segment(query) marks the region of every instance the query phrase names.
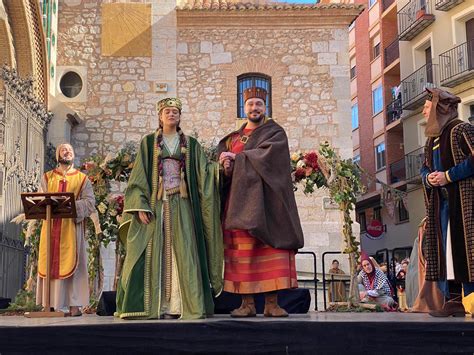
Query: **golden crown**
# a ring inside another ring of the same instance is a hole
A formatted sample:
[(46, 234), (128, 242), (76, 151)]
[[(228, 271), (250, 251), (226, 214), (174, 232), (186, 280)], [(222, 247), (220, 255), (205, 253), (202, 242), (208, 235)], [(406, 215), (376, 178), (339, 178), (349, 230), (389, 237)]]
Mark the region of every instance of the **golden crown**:
[(165, 108), (170, 107), (174, 107), (178, 109), (181, 113), (182, 107), (182, 103), (180, 99), (178, 98), (167, 98), (160, 100), (157, 104), (157, 111), (158, 113)]

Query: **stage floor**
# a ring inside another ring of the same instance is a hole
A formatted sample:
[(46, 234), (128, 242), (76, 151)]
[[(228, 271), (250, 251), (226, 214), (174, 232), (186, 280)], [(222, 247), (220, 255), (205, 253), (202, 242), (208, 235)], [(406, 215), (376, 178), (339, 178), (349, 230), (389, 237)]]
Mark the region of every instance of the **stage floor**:
[(175, 323), (179, 324), (188, 323), (213, 323), (225, 321), (242, 322), (287, 322), (291, 321), (304, 322), (325, 322), (329, 323), (338, 322), (363, 322), (378, 323), (405, 322), (409, 323), (418, 322), (438, 324), (453, 323), (466, 323), (474, 326), (474, 319), (469, 315), (463, 318), (456, 317), (442, 318), (438, 318), (432, 317), (427, 314), (417, 313), (385, 312), (375, 313), (356, 313), (316, 312), (312, 311), (305, 315), (299, 314), (295, 315), (291, 315), (287, 318), (269, 318), (259, 315), (255, 318), (239, 319), (234, 319), (227, 315), (216, 315), (211, 318), (196, 320), (123, 320), (114, 317), (90, 315), (85, 314), (80, 317), (50, 318), (31, 319), (20, 316), (0, 316), (0, 328), (7, 327), (65, 326), (108, 325), (149, 324), (155, 323), (159, 324), (168, 323)]
[(233, 319), (226, 315), (220, 315), (204, 320), (184, 321), (174, 320), (126, 321), (111, 317), (101, 317), (93, 315), (71, 318), (28, 319), (16, 316), (0, 316), (0, 354), (22, 353), (113, 354), (149, 353), (252, 354), (324, 354), (328, 353), (401, 354), (474, 353), (474, 319), (470, 317), (460, 318), (433, 318), (426, 314), (402, 313), (351, 313), (311, 312), (306, 315), (292, 315), (288, 318), (273, 319), (260, 316), (243, 320)]

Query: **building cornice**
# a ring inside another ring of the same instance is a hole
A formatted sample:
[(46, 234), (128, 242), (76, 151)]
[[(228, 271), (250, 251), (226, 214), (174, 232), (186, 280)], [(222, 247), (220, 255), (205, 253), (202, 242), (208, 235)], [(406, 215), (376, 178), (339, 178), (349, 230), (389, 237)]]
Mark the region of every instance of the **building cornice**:
[(258, 28), (266, 28), (270, 29), (281, 28), (308, 28), (306, 29), (326, 27), (329, 28), (348, 26), (364, 9), (364, 5), (346, 4), (306, 5), (262, 5), (260, 6), (248, 4), (232, 4), (223, 8), (211, 9), (182, 7), (177, 9), (177, 22), (178, 28), (227, 28), (232, 27), (253, 29)]

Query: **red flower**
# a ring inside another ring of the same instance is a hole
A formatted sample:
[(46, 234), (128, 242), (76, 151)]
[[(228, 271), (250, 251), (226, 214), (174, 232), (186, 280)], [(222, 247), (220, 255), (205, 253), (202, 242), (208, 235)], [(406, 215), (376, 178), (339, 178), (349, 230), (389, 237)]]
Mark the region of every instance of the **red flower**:
[(297, 168), (295, 172), (295, 179), (297, 182), (301, 180), (306, 177), (306, 170), (303, 168)]
[(307, 177), (311, 175), (313, 171), (313, 168), (311, 167), (307, 167), (305, 170), (305, 176)]
[(89, 162), (84, 163), (84, 169), (86, 170), (90, 170), (96, 167), (96, 165), (93, 161), (89, 161)]
[(318, 157), (316, 153), (314, 152), (309, 152), (304, 155), (304, 160), (306, 164), (315, 170), (319, 169), (318, 168)]
[(124, 205), (124, 201), (123, 196), (121, 199), (117, 199), (116, 201), (118, 206), (117, 208), (117, 212), (118, 214), (122, 214)]

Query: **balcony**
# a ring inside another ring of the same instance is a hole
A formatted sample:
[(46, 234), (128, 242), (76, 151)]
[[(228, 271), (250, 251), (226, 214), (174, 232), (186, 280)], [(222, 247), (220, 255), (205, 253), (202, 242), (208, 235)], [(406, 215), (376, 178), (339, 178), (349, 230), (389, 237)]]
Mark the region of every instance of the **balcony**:
[(385, 66), (384, 67), (386, 68), (397, 59), (399, 58), (399, 41), (400, 40), (396, 39), (384, 49), (384, 62)]
[(386, 11), (395, 1), (396, 0), (382, 0), (382, 12)]
[(426, 88), (439, 87), (438, 70), (438, 64), (427, 64), (417, 70), (401, 82), (402, 88), (402, 106), (403, 110), (413, 110), (422, 105), (427, 95)]
[(406, 180), (409, 181), (418, 178), (420, 175), (420, 171), (423, 165), (424, 161), (424, 147), (421, 147), (405, 155)]
[(439, 55), (440, 61), (440, 82), (442, 86), (449, 87), (454, 87), (464, 82), (474, 78), (474, 40), (471, 40), (447, 51)]
[(448, 11), (454, 7), (464, 2), (466, 0), (436, 0), (435, 7), (436, 10), (443, 11)]
[(390, 178), (390, 183), (393, 184), (406, 180), (406, 179), (405, 158), (402, 159), (391, 164), (390, 164), (389, 168)]
[(436, 19), (432, 12), (432, 0), (412, 0), (398, 12), (398, 27), (399, 39), (403, 41), (410, 41), (433, 22)]
[(401, 118), (402, 114), (402, 102), (401, 98), (398, 98), (391, 102), (386, 108), (386, 124), (388, 125), (391, 123), (396, 121)]

